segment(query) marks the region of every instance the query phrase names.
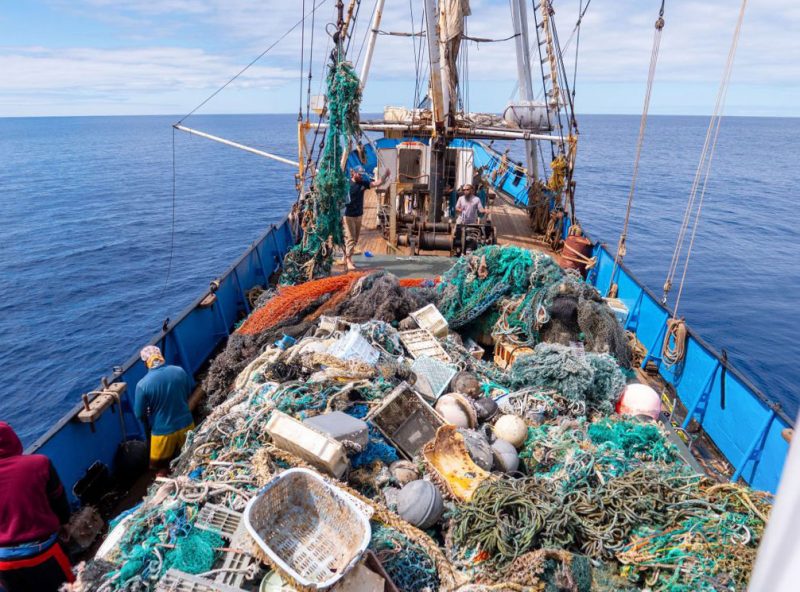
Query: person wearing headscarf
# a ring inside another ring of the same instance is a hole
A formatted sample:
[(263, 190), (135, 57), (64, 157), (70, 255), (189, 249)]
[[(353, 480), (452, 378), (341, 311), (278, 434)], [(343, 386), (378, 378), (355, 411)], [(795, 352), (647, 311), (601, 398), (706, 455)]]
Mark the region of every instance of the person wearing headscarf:
[(74, 581), (71, 564), (58, 539), (59, 527), (70, 519), (70, 511), (65, 490), (51, 462), (46, 456), (38, 454), (24, 455), (21, 441), (9, 424), (0, 421), (0, 592), (56, 592), (62, 583)]
[(178, 366), (166, 365), (162, 352), (157, 346), (150, 345), (141, 349), (140, 356), (148, 369), (147, 375), (138, 382), (135, 393), (134, 410), (137, 418), (144, 423), (150, 435), (150, 466), (161, 474), (166, 474), (169, 463), (180, 451), (188, 433), (195, 427), (189, 404), (189, 398), (192, 392), (191, 379), (184, 369)]

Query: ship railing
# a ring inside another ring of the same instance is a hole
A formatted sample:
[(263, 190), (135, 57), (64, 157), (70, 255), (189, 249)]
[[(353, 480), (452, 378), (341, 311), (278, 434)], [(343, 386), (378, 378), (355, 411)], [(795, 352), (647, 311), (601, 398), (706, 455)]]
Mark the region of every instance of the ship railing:
[[(272, 226), (258, 239), (217, 279), (212, 282), (208, 291), (198, 297), (173, 320), (166, 320), (161, 329), (148, 343), (160, 346), (168, 363), (182, 366), (192, 377), (206, 364), (210, 357), (226, 339), (242, 316), (251, 311), (246, 292), (255, 286), (269, 284), (269, 278), (280, 266), (287, 251), (295, 242), (289, 217)], [(78, 415), (84, 408), (84, 403), (79, 403), (62, 417), (50, 430), (31, 445), (26, 452), (44, 454), (52, 460), (67, 490), (71, 503), (77, 506), (82, 500), (81, 493), (93, 489), (103, 489), (103, 482), (113, 473), (115, 458), (119, 445), (127, 439), (145, 439), (144, 429), (133, 413), (133, 402), (136, 384), (147, 372), (137, 353), (133, 355), (105, 379), (111, 383), (126, 382), (127, 388), (120, 398), (121, 422), (118, 409), (111, 409), (90, 423), (79, 422)]]

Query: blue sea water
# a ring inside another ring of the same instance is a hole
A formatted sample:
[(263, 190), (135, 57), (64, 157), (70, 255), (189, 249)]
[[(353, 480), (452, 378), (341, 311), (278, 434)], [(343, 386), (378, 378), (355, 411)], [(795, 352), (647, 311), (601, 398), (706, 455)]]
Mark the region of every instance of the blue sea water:
[[(175, 138), (176, 188), (173, 251), (172, 244), (172, 116), (0, 119), (0, 369), (0, 419), (12, 423), (27, 444), (43, 433), (111, 368), (124, 362), (159, 329), (164, 319), (180, 312), (270, 224), (281, 220), (294, 198), (293, 171), (287, 166), (178, 132)], [(793, 415), (797, 412), (800, 350), (795, 302), (800, 284), (794, 256), (800, 235), (794, 222), (796, 187), (800, 186), (795, 139), (800, 135), (800, 119), (728, 118), (723, 125), (694, 254), (680, 308), (690, 324), (715, 347), (727, 349), (731, 362)], [(650, 118), (625, 263), (650, 287), (660, 293), (705, 134), (707, 118), (666, 116)], [(621, 228), (639, 121), (635, 116), (584, 116), (578, 158), (578, 212), (587, 232), (614, 246)], [(292, 158), (295, 150), (295, 118), (290, 115), (194, 116), (188, 125)]]

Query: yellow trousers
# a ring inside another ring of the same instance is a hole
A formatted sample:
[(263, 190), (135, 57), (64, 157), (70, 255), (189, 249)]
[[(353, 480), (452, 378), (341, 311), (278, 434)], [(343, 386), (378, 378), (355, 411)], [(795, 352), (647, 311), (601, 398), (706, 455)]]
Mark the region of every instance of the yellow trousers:
[(164, 435), (152, 435), (150, 446), (150, 463), (168, 461), (175, 457), (182, 447), (189, 431), (193, 430), (195, 426), (193, 422), (187, 427), (172, 433)]

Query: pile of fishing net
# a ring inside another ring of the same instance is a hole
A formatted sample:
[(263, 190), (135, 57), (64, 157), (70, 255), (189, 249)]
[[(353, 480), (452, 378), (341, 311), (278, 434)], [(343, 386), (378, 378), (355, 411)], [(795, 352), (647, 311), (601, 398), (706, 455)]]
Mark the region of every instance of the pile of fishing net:
[[(240, 513), (265, 484), (288, 467), (315, 467), (270, 439), (266, 425), (278, 411), (300, 421), (338, 411), (368, 423), (367, 436), (359, 443), (343, 440), (350, 469), (338, 480), (325, 475), (328, 482), (355, 498), (370, 515), (370, 548), (398, 589), (416, 592), (513, 590), (584, 591), (640, 590), (671, 591), (744, 589), (769, 508), (769, 497), (736, 484), (718, 484), (692, 472), (659, 424), (613, 415), (613, 405), (626, 383), (625, 362), (614, 351), (619, 324), (596, 293), (575, 276), (559, 271), (548, 257), (514, 248), (492, 247), (459, 260), (434, 288), (421, 280), (405, 281), (383, 272), (361, 272), (282, 287), (262, 299), (213, 362), (205, 383), (211, 396), (210, 413), (189, 436), (180, 456), (172, 463), (172, 476), (156, 481), (142, 504), (128, 515), (126, 532), (113, 554), (82, 567), (82, 589), (133, 592), (154, 590), (169, 568), (206, 577), (219, 573), (234, 542), (200, 524), (198, 517), (208, 504)], [(416, 424), (421, 416), (409, 407), (402, 414), (400, 432), (432, 439), (409, 459), (393, 433), (382, 431), (374, 416), (392, 393), (414, 386), (413, 357), (399, 329), (410, 313), (431, 302), (455, 325), (443, 339), (432, 337), (448, 356), (451, 368), (467, 374), (466, 380), (453, 380), (443, 392), (473, 409), (468, 428), (444, 425), (427, 433)], [(409, 480), (425, 480), (443, 501), (444, 511), (436, 521), (416, 527), (397, 501)], [(465, 341), (479, 327), (499, 339), (519, 339), (532, 348), (505, 369), (472, 354)], [(581, 303), (591, 314), (573, 324), (568, 343), (543, 341), (554, 318), (567, 318), (557, 308), (574, 296), (579, 320)], [(246, 589), (256, 589), (266, 570), (278, 568), (260, 551), (250, 551), (250, 541), (241, 548)], [(522, 425), (517, 445), (505, 440), (505, 452), (517, 461), (513, 469), (499, 463), (493, 447), (501, 443), (501, 415)], [(354, 336), (363, 341), (357, 355), (344, 356), (337, 347)], [(592, 337), (575, 335), (592, 326)]]
[(487, 246), (476, 250), (471, 256), (463, 257), (443, 276), (436, 289), (436, 305), (453, 329), (462, 328), (468, 334), (490, 333), (495, 342), (505, 342), (514, 347), (535, 345), (544, 342), (565, 345), (580, 342), (587, 351), (610, 354), (623, 369), (630, 366), (627, 336), (611, 310), (594, 287), (587, 283), (573, 270), (563, 271), (549, 255), (512, 246)]

